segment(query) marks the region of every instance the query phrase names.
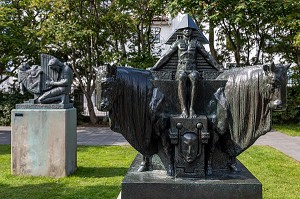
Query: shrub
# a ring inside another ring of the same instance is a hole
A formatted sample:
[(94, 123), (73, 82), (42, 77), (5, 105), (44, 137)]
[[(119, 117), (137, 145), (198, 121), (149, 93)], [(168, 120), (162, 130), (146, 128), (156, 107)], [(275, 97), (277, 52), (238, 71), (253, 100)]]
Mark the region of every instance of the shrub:
[(9, 92), (1, 91), (0, 92), (0, 125), (5, 126), (6, 126), (10, 125), (11, 121), (11, 110), (14, 109), (16, 104), (23, 103), (24, 101), (29, 99), (32, 98), (32, 95), (28, 93), (23, 94), (25, 95), (20, 94), (17, 90), (14, 89)]
[(290, 123), (300, 123), (300, 87), (296, 86), (292, 86), (294, 87), (288, 87), (287, 90), (287, 110), (282, 112), (273, 112), (273, 123), (277, 124)]

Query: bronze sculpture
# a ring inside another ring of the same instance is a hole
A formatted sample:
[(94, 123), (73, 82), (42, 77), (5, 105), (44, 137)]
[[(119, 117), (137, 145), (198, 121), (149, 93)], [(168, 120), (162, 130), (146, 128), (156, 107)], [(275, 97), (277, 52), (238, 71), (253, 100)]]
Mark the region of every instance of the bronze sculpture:
[[(273, 64), (248, 67), (223, 71), (221, 67), (204, 49), (201, 43), (206, 42), (198, 31), (188, 15), (183, 22), (189, 25), (183, 25), (168, 39), (174, 43), (165, 56), (160, 59), (150, 71), (106, 65), (99, 68), (97, 74), (97, 87), (98, 101), (97, 106), (99, 110), (109, 111), (110, 124), (112, 130), (122, 133), (132, 146), (144, 155), (143, 170), (151, 169), (154, 165), (150, 158), (155, 154), (159, 156), (169, 176), (200, 178), (227, 170), (237, 171), (235, 157), (254, 143), (258, 137), (270, 131), (271, 125), (271, 109), (283, 109), (285, 104), (285, 89), (287, 81), (287, 66)], [(177, 38), (183, 31), (184, 36)], [(248, 101), (249, 98), (251, 105), (247, 105)], [(178, 93), (173, 92), (178, 89)]]
[[(120, 67), (116, 67), (107, 65), (99, 70), (97, 76), (98, 110), (109, 111), (110, 124), (112, 130), (122, 133), (132, 146), (145, 156), (144, 160), (149, 161), (150, 157), (155, 154), (159, 154), (166, 168), (169, 175), (175, 175), (174, 170), (174, 159), (180, 157), (183, 164), (190, 165), (196, 163), (196, 155), (205, 163), (206, 175), (212, 174), (212, 170), (219, 170), (230, 169), (237, 172), (235, 157), (253, 144), (258, 137), (270, 131), (271, 127), (270, 119), (271, 108), (282, 109), (284, 106), (284, 99), (286, 80), (286, 73), (287, 67), (280, 65), (268, 65), (268, 68), (274, 68), (267, 72), (264, 70), (265, 66), (256, 66), (241, 68), (237, 70), (223, 72), (225, 73), (218, 78), (226, 78), (228, 83), (218, 88), (211, 94), (207, 103), (207, 107), (204, 111), (206, 115), (201, 118), (182, 118), (183, 122), (179, 122), (169, 114), (170, 110), (166, 110), (163, 108), (170, 106), (166, 95), (172, 95), (172, 92), (164, 93), (153, 85), (153, 78), (150, 72), (144, 70)], [(250, 106), (247, 101), (236, 103), (236, 95), (231, 92), (241, 92), (241, 89), (233, 85), (233, 82), (244, 88), (240, 96), (241, 100), (246, 100), (248, 94), (252, 95), (251, 103), (258, 103)], [(237, 109), (244, 108), (243, 113), (248, 112), (248, 117), (242, 118)], [(244, 72), (251, 74), (252, 70), (253, 75), (241, 81), (241, 77), (244, 77)], [(205, 152), (201, 145), (208, 143), (210, 150)], [(207, 162), (199, 156), (204, 153), (207, 155)], [(242, 121), (246, 123), (239, 127), (238, 124)], [(174, 151), (174, 145), (178, 147), (178, 152)], [(143, 162), (148, 167), (150, 162)], [(201, 88), (201, 92), (208, 88)], [(225, 74), (231, 74), (228, 78)], [(274, 93), (282, 93), (275, 96)], [(252, 124), (251, 127), (245, 124)], [(251, 123), (252, 120), (257, 122)], [(174, 86), (169, 90), (173, 90)], [(233, 77), (235, 81), (231, 80)]]
[(77, 144), (77, 135), (76, 131), (77, 119), (76, 109), (70, 99), (72, 79), (72, 69), (51, 55), (41, 54), (41, 64), (31, 66), (27, 63), (23, 63), (19, 68), (18, 75), (20, 90), (27, 89), (35, 98), (27, 100), (20, 104), (16, 104), (16, 108), (12, 110), (11, 124), (12, 128), (12, 174), (17, 175), (45, 176), (60, 177), (66, 176), (76, 171), (77, 167), (77, 158), (76, 154)]
[(38, 103), (49, 103), (57, 101), (62, 104), (70, 103), (69, 102), (69, 93), (71, 92), (72, 76), (72, 70), (66, 65), (61, 62), (56, 58), (54, 58), (49, 61), (48, 65), (51, 70), (55, 71), (58, 75), (57, 79), (51, 80), (52, 81), (47, 81), (46, 84), (51, 88), (41, 95), (37, 100)]
[(34, 99), (29, 101), (30, 104), (70, 104), (69, 95), (71, 92), (71, 86), (73, 78), (73, 72), (70, 67), (65, 64), (61, 62), (56, 58), (50, 55), (42, 54), (41, 57), (41, 66), (35, 65), (30, 67), (28, 63), (23, 63), (19, 68), (18, 78), (21, 90), (22, 92), (26, 88), (30, 93), (34, 94)]
[(151, 70), (159, 70), (166, 62), (170, 60), (174, 53), (178, 52), (178, 63), (177, 67), (176, 78), (179, 82), (178, 87), (178, 94), (182, 112), (181, 117), (185, 118), (189, 117), (196, 118), (197, 116), (194, 109), (195, 99), (196, 92), (197, 92), (195, 84), (200, 79), (200, 75), (197, 69), (197, 64), (196, 66), (197, 58), (197, 52), (205, 56), (206, 54), (204, 48), (198, 39), (193, 36), (193, 31), (199, 31), (194, 28), (187, 23), (187, 25), (182, 27), (176, 31), (182, 31), (182, 38), (177, 39), (172, 45), (167, 53), (155, 64)]

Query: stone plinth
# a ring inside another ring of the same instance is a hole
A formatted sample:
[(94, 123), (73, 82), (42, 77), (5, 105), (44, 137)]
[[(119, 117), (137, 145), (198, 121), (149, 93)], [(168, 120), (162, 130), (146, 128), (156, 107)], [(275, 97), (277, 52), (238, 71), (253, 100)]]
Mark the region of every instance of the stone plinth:
[(76, 125), (77, 121), (75, 108), (71, 108), (69, 109), (16, 109), (12, 110), (12, 119), (11, 123), (12, 129), (11, 136), (12, 174), (15, 175), (46, 176), (57, 177), (61, 177), (69, 175), (76, 171), (77, 165), (76, 148), (77, 150), (77, 138)]
[(257, 199), (262, 198), (262, 184), (240, 163), (241, 172), (237, 173), (225, 172), (219, 173), (221, 174), (216, 173), (211, 176), (204, 179), (180, 178), (174, 178), (167, 176), (165, 171), (161, 170), (157, 170), (144, 172), (135, 172), (140, 162), (141, 158), (137, 157), (129, 170), (122, 183), (122, 190), (120, 198), (125, 199), (192, 199), (212, 199), (216, 198), (229, 199), (239, 199), (243, 198), (252, 199)]

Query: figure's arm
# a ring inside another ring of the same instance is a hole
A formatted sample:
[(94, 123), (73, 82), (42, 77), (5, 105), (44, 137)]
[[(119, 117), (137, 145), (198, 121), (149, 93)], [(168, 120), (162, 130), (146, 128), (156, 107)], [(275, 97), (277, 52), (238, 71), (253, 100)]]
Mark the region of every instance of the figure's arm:
[(206, 58), (210, 58), (208, 56), (208, 54), (205, 49), (201, 43), (197, 41), (196, 43), (196, 47), (197, 51), (198, 52)]
[(152, 70), (157, 70), (161, 68), (172, 56), (178, 49), (178, 45), (176, 41), (170, 48), (168, 52), (161, 57), (157, 62), (151, 69)]
[(20, 88), (20, 92), (23, 96), (24, 92), (24, 87), (23, 83), (20, 82), (19, 84)]
[(71, 77), (71, 75), (68, 70), (67, 72), (63, 73), (61, 79), (58, 81), (51, 81), (47, 83), (50, 86), (61, 87), (65, 87), (70, 86), (68, 85), (72, 83), (71, 80), (72, 82)]
[(66, 79), (62, 79), (59, 81), (51, 81), (47, 83), (49, 86), (62, 87), (67, 87), (68, 86), (68, 82), (70, 82)]

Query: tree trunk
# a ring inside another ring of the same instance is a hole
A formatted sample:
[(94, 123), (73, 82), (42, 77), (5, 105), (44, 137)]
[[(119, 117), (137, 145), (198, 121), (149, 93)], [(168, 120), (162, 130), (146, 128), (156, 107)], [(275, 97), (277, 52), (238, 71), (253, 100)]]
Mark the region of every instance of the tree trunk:
[(297, 50), (297, 66), (300, 67), (300, 50)]
[(122, 59), (127, 59), (126, 44), (125, 40), (124, 42), (124, 37), (122, 37), (120, 38), (120, 42), (122, 53)]
[(141, 35), (140, 24), (141, 23), (137, 24), (136, 29), (137, 27), (137, 43), (138, 51), (138, 55), (140, 55), (141, 51)]
[(214, 35), (215, 37), (214, 32), (214, 26), (212, 22), (210, 20), (209, 25), (209, 45), (211, 54), (215, 60), (218, 60), (217, 53), (216, 49), (215, 51), (214, 42), (215, 38)]
[(91, 98), (93, 96), (89, 93), (93, 93), (91, 92), (94, 91), (95, 86), (93, 85), (87, 84), (87, 87), (82, 80), (80, 75), (76, 69), (76, 60), (75, 49), (73, 49), (72, 52), (72, 60), (73, 64), (71, 65), (73, 70), (75, 74), (75, 75), (79, 81), (79, 86), (81, 90), (84, 94), (86, 98), (87, 102), (88, 111), (89, 113), (90, 121), (92, 124), (96, 124), (98, 122), (98, 118), (96, 116), (94, 109), (94, 105)]
[(87, 101), (87, 105), (89, 114), (90, 120), (92, 124), (97, 124), (98, 120), (98, 119), (95, 113), (94, 109), (94, 105), (91, 98), (92, 96), (93, 95), (85, 94), (86, 99)]
[(240, 49), (238, 48), (236, 48), (234, 53), (235, 57), (235, 59), (237, 67), (240, 67), (241, 65), (241, 64)]
[(8, 75), (2, 78), (2, 74), (3, 75), (1, 72), (0, 77), (0, 84), (2, 84), (4, 82), (8, 79), (9, 79), (10, 75), (9, 77)]
[[(257, 39), (258, 50), (257, 48), (256, 52), (256, 56), (254, 64), (255, 65), (259, 63), (260, 63), (260, 56), (262, 53), (263, 44), (264, 40), (262, 36), (261, 35), (260, 39)], [(261, 61), (261, 64), (263, 64), (263, 58)]]

